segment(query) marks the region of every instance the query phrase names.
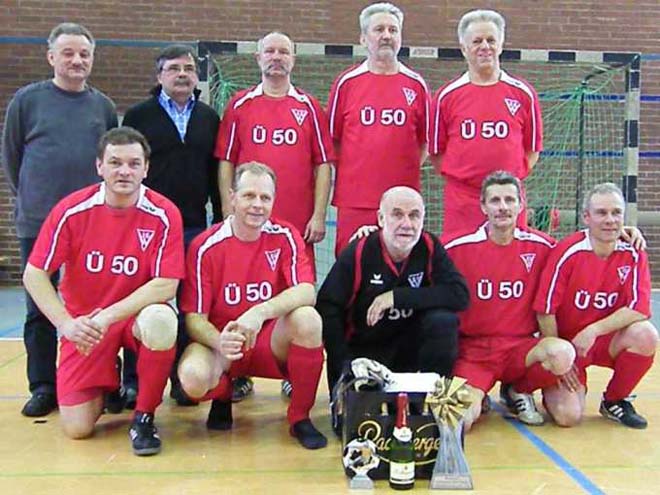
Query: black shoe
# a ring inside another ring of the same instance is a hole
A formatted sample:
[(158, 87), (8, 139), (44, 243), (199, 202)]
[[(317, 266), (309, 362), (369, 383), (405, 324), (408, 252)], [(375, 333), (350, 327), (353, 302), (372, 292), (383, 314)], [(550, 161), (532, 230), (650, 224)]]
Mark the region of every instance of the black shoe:
[(32, 396), (25, 404), (22, 409), (21, 414), (28, 417), (42, 417), (47, 415), (58, 407), (55, 394), (49, 393), (36, 392)]
[(126, 400), (126, 396), (123, 387), (121, 387), (113, 391), (109, 392), (104, 395), (104, 412), (111, 414), (117, 414), (121, 413), (125, 406)]
[(232, 402), (241, 402), (246, 398), (253, 393), (254, 385), (252, 379), (249, 377), (238, 377), (233, 380), (232, 385), (233, 389), (232, 396)]
[(186, 394), (179, 383), (173, 383), (170, 390), (170, 397), (176, 401), (177, 405), (185, 407), (198, 406), (199, 402), (192, 399)]
[(124, 407), (130, 410), (134, 410), (136, 406), (137, 398), (137, 389), (130, 386), (125, 389), (125, 403)]
[(484, 415), (489, 414), (492, 409), (492, 405), (490, 397), (487, 393), (482, 400), (481, 405), (481, 414)]
[(140, 456), (147, 456), (157, 454), (161, 451), (161, 441), (158, 435), (157, 430), (154, 424), (154, 415), (150, 413), (145, 413), (136, 411), (134, 419), (129, 431), (129, 435), (131, 439), (134, 454)]
[(207, 428), (213, 430), (230, 430), (233, 424), (232, 409), (232, 402), (228, 401), (213, 400), (207, 419)]
[(304, 447), (312, 450), (326, 447), (327, 443), (327, 439), (321, 432), (317, 430), (309, 419), (305, 419), (298, 422), (291, 426), (290, 430), (290, 434), (298, 439), (299, 443)]
[(607, 418), (620, 423), (626, 426), (637, 429), (643, 429), (647, 428), (648, 424), (646, 419), (637, 413), (632, 404), (628, 398), (617, 401), (607, 401), (603, 399), (600, 404), (599, 413)]

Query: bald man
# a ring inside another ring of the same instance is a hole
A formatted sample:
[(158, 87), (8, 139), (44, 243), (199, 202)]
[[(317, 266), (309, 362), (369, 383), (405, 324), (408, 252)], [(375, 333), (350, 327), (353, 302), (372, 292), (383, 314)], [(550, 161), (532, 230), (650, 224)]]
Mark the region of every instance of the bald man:
[(323, 320), (323, 337), (327, 358), (328, 383), (331, 391), (339, 377), (345, 362), (358, 357), (365, 357), (376, 360), (394, 371), (433, 371), (445, 376), (450, 375), (457, 353), (458, 320), (455, 313), (467, 307), (469, 298), (466, 283), (435, 236), (423, 230), (425, 208), (421, 195), (411, 187), (397, 186), (387, 190), (381, 198), (377, 216), (380, 230), (349, 244), (332, 267), (318, 295), (316, 308)]

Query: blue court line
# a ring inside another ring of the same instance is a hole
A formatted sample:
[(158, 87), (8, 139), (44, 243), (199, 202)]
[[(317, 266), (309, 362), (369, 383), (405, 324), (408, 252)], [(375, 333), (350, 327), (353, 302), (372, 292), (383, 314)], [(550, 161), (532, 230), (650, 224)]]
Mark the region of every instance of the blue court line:
[(0, 338), (4, 337), (10, 334), (18, 331), (22, 328), (23, 324), (18, 324), (11, 327), (0, 330)]
[(558, 452), (553, 449), (539, 437), (528, 429), (525, 425), (511, 418), (505, 416), (505, 410), (501, 405), (492, 400), (492, 407), (510, 424), (529, 441), (542, 453), (576, 482), (590, 495), (607, 495), (601, 489), (592, 482), (582, 473), (565, 459)]

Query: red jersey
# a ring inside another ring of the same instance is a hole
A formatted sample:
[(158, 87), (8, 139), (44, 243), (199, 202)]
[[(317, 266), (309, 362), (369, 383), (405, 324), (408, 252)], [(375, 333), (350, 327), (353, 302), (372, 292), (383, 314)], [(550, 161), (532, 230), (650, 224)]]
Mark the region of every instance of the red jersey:
[(259, 239), (253, 242), (242, 241), (233, 235), (230, 217), (222, 223), (212, 226), (193, 240), (187, 253), (187, 274), (181, 302), (182, 311), (207, 314), (210, 322), (221, 331), (228, 322), (235, 320), (250, 308), (277, 295), (287, 289), (302, 283), (314, 283), (312, 268), (306, 255), (304, 243), (300, 234), (290, 224), (271, 219), (263, 225)]
[(227, 105), (218, 133), (215, 154), (219, 159), (228, 161), (237, 166), (248, 161), (256, 161), (266, 164), (275, 171), (277, 178), (277, 196), (274, 205), (273, 214), (290, 222), (303, 233), (312, 215), (314, 206), (315, 166), (334, 161), (334, 151), (325, 113), (315, 98), (291, 86), (287, 95), (283, 97), (272, 97), (263, 93), (263, 84), (238, 92)]
[(65, 269), (59, 288), (67, 311), (74, 317), (88, 314), (97, 308), (104, 308), (124, 298), (152, 279), (158, 277), (180, 279), (184, 277), (182, 221), (179, 211), (171, 201), (145, 186), (141, 186), (137, 203), (134, 207), (118, 209), (105, 204), (105, 183), (100, 183), (77, 191), (66, 197), (55, 206), (44, 222), (29, 259), (29, 263), (50, 273), (64, 265)]
[(353, 208), (377, 208), (383, 192), (396, 185), (405, 185), (420, 191), (420, 170), (421, 152), (428, 139), (429, 113), (429, 94), (426, 84), (421, 76), (404, 65), (399, 63), (400, 71), (395, 75), (382, 75), (370, 73), (366, 61), (340, 74), (333, 84), (330, 94), (329, 103), (330, 132), (338, 147), (337, 171), (333, 204)]
[(459, 314), (461, 335), (467, 337), (495, 336), (512, 337), (531, 336), (538, 328), (535, 313), (532, 306), (541, 274), (547, 258), (555, 241), (543, 233), (533, 230), (515, 228), (514, 239), (509, 245), (498, 245), (488, 238), (487, 224), (483, 224), (476, 232), (456, 238), (445, 245), (448, 254), (461, 274), (465, 277), (470, 293), (470, 307)]
[(569, 340), (587, 326), (608, 316), (623, 307), (628, 307), (650, 317), (650, 297), (651, 287), (650, 274), (646, 252), (637, 250), (624, 241), (617, 241), (614, 252), (604, 259), (595, 255), (587, 230), (572, 234), (560, 242), (550, 257), (543, 273), (534, 306), (535, 311), (542, 314), (552, 314), (556, 316), (559, 336)]
[(504, 170), (521, 179), (527, 177), (529, 170), (526, 152), (541, 152), (543, 129), (540, 105), (535, 90), (526, 81), (512, 77), (502, 70), (500, 80), (494, 85), (482, 86), (471, 84), (468, 72), (438, 90), (432, 102), (433, 113), (431, 126), (429, 152), (433, 155), (442, 155), (441, 174), (449, 178), (454, 179), (478, 190), (484, 178), (494, 171)]

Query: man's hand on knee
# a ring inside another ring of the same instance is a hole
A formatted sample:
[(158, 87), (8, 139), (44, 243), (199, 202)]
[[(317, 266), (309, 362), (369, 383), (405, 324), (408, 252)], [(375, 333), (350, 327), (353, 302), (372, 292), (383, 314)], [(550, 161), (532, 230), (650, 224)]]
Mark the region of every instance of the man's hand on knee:
[(231, 321), (224, 328), (220, 335), (220, 352), (223, 357), (230, 361), (235, 361), (241, 359), (244, 354), (242, 351), (243, 347), (246, 342), (247, 338), (244, 334), (239, 331), (237, 322)]
[(68, 340), (75, 344), (78, 351), (84, 355), (88, 355), (94, 346), (98, 344), (102, 340), (105, 330), (101, 325), (94, 321), (93, 317), (100, 311), (98, 309), (87, 315), (83, 315), (69, 320), (58, 329)]
[(252, 307), (238, 318), (234, 323), (231, 329), (233, 331), (238, 332), (245, 336), (245, 348), (249, 350), (255, 346), (257, 337), (259, 332), (263, 326), (264, 320), (259, 311), (258, 307)]

